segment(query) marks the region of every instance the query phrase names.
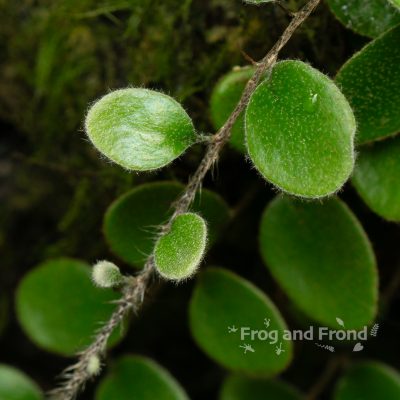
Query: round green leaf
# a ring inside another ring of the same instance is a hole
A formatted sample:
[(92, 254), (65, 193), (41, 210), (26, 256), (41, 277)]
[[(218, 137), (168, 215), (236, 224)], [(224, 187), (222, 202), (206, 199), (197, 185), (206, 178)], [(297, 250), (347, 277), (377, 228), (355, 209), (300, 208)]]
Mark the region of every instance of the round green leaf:
[[(94, 286), (91, 280), (91, 273), (90, 268), (86, 263), (71, 259), (57, 259), (47, 261), (30, 271), (23, 279), (18, 288), (16, 297), (17, 315), (22, 328), (32, 341), (46, 350), (63, 355), (72, 355), (92, 342), (93, 336), (102, 322), (107, 321), (116, 306), (110, 303), (120, 297), (110, 289), (101, 289)], [(120, 329), (114, 333), (111, 343), (120, 337)]]
[[(248, 81), (254, 73), (254, 67), (248, 67), (233, 70), (221, 78), (213, 90), (210, 102), (211, 117), (215, 128), (218, 129), (222, 127), (238, 103), (245, 87)], [(236, 121), (231, 131), (230, 144), (237, 150), (246, 154), (244, 126), (244, 115), (242, 112)]]
[(378, 399), (391, 400), (398, 400), (400, 397), (400, 376), (397, 371), (383, 364), (376, 362), (365, 362), (353, 365), (340, 380), (337, 386), (334, 400), (374, 400)]
[(334, 83), (324, 75), (310, 66), (299, 61), (284, 61), (276, 65), (270, 78), (259, 85), (250, 100), (246, 113), (246, 137), (249, 155), (256, 167), (266, 179), (286, 192), (305, 197), (321, 197), (337, 191), (348, 178), (353, 168), (354, 161), (353, 140), (356, 126), (353, 114), (346, 100)]
[(397, 7), (400, 8), (400, 0), (388, 0), (391, 1), (392, 4)]
[(374, 38), (391, 28), (400, 23), (400, 14), (396, 8), (387, 0), (328, 0), (328, 3), (332, 11), (339, 21), (348, 28), (362, 35)]
[(276, 380), (251, 378), (239, 375), (240, 374), (231, 374), (224, 382), (219, 400), (264, 400), (268, 399), (279, 400), (300, 400), (301, 396), (296, 390), (286, 383)]
[(192, 122), (190, 118), (180, 104), (170, 97), (158, 92), (140, 88), (129, 88), (114, 91), (104, 96), (91, 107), (87, 115), (85, 125), (88, 136), (98, 150), (107, 157), (116, 163), (128, 169), (139, 171), (152, 170), (165, 166), (183, 153), (185, 149), (196, 141), (196, 136)]
[(370, 208), (379, 215), (388, 220), (395, 221), (400, 221), (400, 187), (399, 183), (400, 171), (400, 137), (379, 142), (370, 147), (363, 147), (358, 158), (353, 178), (353, 183), (361, 197)]
[[(286, 325), (279, 312), (269, 298), (254, 285), (229, 271), (222, 269), (211, 268), (201, 273), (191, 299), (190, 308), (190, 326), (193, 337), (201, 348), (214, 360), (230, 370), (257, 375), (268, 375), (282, 371), (290, 362), (292, 355), (292, 341), (282, 339)], [(264, 341), (264, 336), (251, 338), (248, 334), (249, 330), (265, 330), (264, 319), (270, 319), (269, 330), (277, 331), (275, 344), (272, 337)], [(276, 354), (276, 346), (281, 346), (282, 352)], [(247, 345), (251, 346), (251, 349), (245, 350)], [(242, 338), (242, 328), (244, 329)]]
[(400, 67), (400, 25), (367, 45), (343, 65), (336, 78), (338, 84), (349, 101), (354, 111), (358, 125), (357, 141), (361, 144), (396, 134), (400, 129)]
[[(154, 250), (154, 240), (157, 234), (157, 227), (167, 221), (173, 211), (171, 205), (185, 188), (177, 182), (163, 182), (145, 183), (133, 189), (119, 198), (110, 206), (105, 215), (103, 228), (106, 239), (114, 253), (128, 263), (138, 267), (142, 267), (147, 257)], [(209, 243), (213, 243), (224, 225), (229, 221), (229, 208), (220, 196), (204, 188), (196, 197), (191, 210), (202, 215), (207, 222), (209, 230)]]
[(158, 271), (164, 278), (174, 280), (181, 280), (190, 277), (196, 270), (200, 263), (205, 251), (207, 238), (207, 227), (205, 221), (199, 215), (192, 213), (187, 213), (176, 216), (173, 221), (168, 232), (160, 237), (155, 246), (154, 253), (155, 264)]
[(110, 372), (102, 380), (98, 388), (95, 396), (96, 400), (136, 400), (189, 400), (186, 394), (170, 373), (153, 361), (144, 357), (136, 356), (125, 356), (116, 361)]
[(10, 366), (4, 364), (0, 364), (0, 399), (5, 400), (39, 400), (43, 399), (41, 391), (37, 385), (27, 376), (22, 372)]
[(337, 317), (345, 322), (346, 329), (358, 329), (371, 322), (375, 316), (377, 305), (377, 275), (375, 257), (369, 241), (357, 219), (343, 202), (335, 198), (320, 203), (302, 202), (286, 197), (278, 197), (268, 205), (262, 217), (260, 232), (261, 253), (266, 264), (272, 274), (294, 303), (309, 317), (325, 325), (338, 328)]

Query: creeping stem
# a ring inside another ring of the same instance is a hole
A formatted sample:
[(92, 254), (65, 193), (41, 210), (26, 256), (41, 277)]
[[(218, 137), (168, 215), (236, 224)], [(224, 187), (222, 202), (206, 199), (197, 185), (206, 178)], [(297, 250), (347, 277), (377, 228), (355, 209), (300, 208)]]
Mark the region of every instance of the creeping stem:
[[(310, 0), (301, 10), (294, 14), (291, 21), (281, 36), (267, 54), (256, 64), (256, 68), (252, 77), (248, 82), (237, 105), (225, 123), (209, 140), (205, 154), (196, 171), (189, 181), (183, 192), (173, 205), (174, 212), (170, 219), (165, 225), (160, 227), (160, 236), (168, 231), (173, 221), (178, 215), (187, 212), (197, 192), (201, 187), (204, 177), (218, 159), (220, 151), (229, 139), (233, 125), (249, 103), (250, 98), (264, 74), (274, 66), (280, 51), (286, 44), (299, 26), (303, 23), (317, 6), (320, 0)], [(60, 400), (74, 400), (87, 381), (93, 377), (88, 366), (94, 356), (104, 361), (107, 342), (111, 334), (131, 312), (137, 313), (143, 304), (146, 293), (150, 287), (155, 275), (154, 255), (150, 255), (146, 262), (144, 267), (136, 276), (129, 279), (123, 289), (123, 294), (110, 318), (99, 330), (95, 336), (93, 341), (88, 347), (78, 354), (78, 361), (63, 372), (60, 386), (49, 393), (50, 398)]]

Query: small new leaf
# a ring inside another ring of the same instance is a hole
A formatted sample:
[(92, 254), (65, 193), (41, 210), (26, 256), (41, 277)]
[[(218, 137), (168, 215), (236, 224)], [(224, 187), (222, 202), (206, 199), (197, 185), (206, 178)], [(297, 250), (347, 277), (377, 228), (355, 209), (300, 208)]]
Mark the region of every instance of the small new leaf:
[(88, 372), (91, 376), (95, 376), (99, 374), (101, 369), (101, 363), (100, 358), (96, 355), (92, 355), (89, 359), (87, 366), (87, 370)]
[(155, 264), (159, 273), (165, 278), (171, 280), (181, 280), (189, 277), (195, 272), (201, 261), (206, 247), (207, 231), (206, 223), (199, 215), (192, 213), (186, 213), (177, 216), (174, 220), (168, 233), (160, 237), (156, 244), (154, 254)]
[(109, 288), (119, 286), (123, 282), (124, 278), (119, 269), (115, 264), (105, 260), (97, 262), (93, 267), (92, 274), (92, 279), (96, 286), (103, 288)]

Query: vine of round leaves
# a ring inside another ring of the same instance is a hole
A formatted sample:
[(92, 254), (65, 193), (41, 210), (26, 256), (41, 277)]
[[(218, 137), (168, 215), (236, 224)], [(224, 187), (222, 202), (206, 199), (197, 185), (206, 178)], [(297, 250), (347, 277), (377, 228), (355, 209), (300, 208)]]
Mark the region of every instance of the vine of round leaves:
[[(391, 136), (400, 131), (400, 96), (393, 88), (399, 86), (400, 34), (398, 0), (373, 0), (369, 2), (328, 0), (331, 10), (345, 25), (366, 36), (378, 37), (347, 62), (338, 73), (336, 81), (346, 98), (330, 79), (308, 65), (298, 61), (278, 62), (267, 80), (261, 83), (252, 96), (245, 115), (240, 116), (233, 129), (231, 143), (242, 152), (248, 152), (255, 166), (266, 179), (284, 191), (301, 197), (316, 198), (329, 195), (340, 189), (352, 172), (354, 161), (353, 141), (356, 123), (347, 98), (354, 110), (358, 124), (358, 142), (362, 144)], [(372, 321), (377, 307), (377, 272), (372, 248), (358, 220), (340, 200), (333, 198), (321, 204), (305, 203), (285, 197), (275, 199), (267, 208), (261, 221), (260, 244), (262, 256), (272, 274), (296, 306), (318, 322), (337, 327), (337, 321), (345, 320), (347, 328), (358, 328)], [(179, 103), (164, 94), (145, 89), (129, 88), (112, 92), (97, 101), (88, 112), (85, 127), (90, 140), (103, 155), (127, 169), (141, 171), (158, 169), (173, 161), (198, 140), (191, 120)], [(256, 351), (243, 358), (239, 351), (245, 343), (228, 328), (238, 324), (252, 326), (261, 325), (267, 314), (274, 328), (281, 332), (287, 327), (279, 312), (267, 296), (249, 282), (226, 270), (211, 268), (200, 274), (190, 305), (190, 323), (193, 336), (200, 347), (213, 359), (230, 370), (260, 375), (278, 374), (289, 364), (292, 356), (292, 343), (285, 340), (283, 357), (274, 358), (274, 349), (266, 344), (255, 343)], [(89, 342), (96, 323), (110, 315), (109, 301), (115, 298), (113, 293), (89, 286), (89, 267), (78, 260), (52, 260), (32, 270), (21, 282), (17, 296), (18, 318), (27, 335), (41, 347), (65, 355), (71, 354)], [(139, 267), (154, 248), (154, 228), (167, 220), (171, 212), (168, 207), (183, 188), (178, 184), (158, 183), (134, 189), (111, 206), (105, 217), (105, 234), (117, 254)], [(162, 276), (168, 279), (181, 280), (194, 273), (205, 251), (208, 221), (212, 239), (229, 214), (223, 200), (210, 193), (204, 196), (204, 203), (196, 199), (194, 210), (210, 216), (210, 220), (192, 212), (184, 213), (173, 220), (169, 231), (157, 240), (154, 251), (155, 264)], [(388, 220), (400, 221), (400, 192), (395, 184), (400, 173), (399, 143), (397, 138), (362, 148), (353, 180), (356, 189), (371, 209)], [(161, 367), (150, 360), (135, 356), (126, 356), (117, 361), (98, 389), (95, 399), (126, 398), (186, 400), (187, 396), (177, 382)], [(336, 391), (335, 400), (384, 397), (389, 400), (400, 398), (400, 377), (387, 367), (376, 363), (363, 363), (352, 367), (340, 381)], [(225, 381), (220, 399), (263, 398), (265, 391), (282, 399), (297, 399), (301, 396), (289, 386), (277, 381), (252, 378), (234, 374)], [(231, 72), (219, 82), (211, 97), (211, 115), (217, 129), (223, 124), (239, 99), (255, 68), (246, 68)], [(41, 392), (19, 371), (0, 365), (0, 395), (15, 400), (39, 400)], [(27, 393), (21, 397), (11, 392), (3, 394), (9, 382)], [(66, 328), (63, 315), (73, 313), (77, 318)], [(40, 289), (49, 284), (54, 285), (44, 300)], [(128, 218), (136, 213), (137, 220), (130, 228)], [(248, 0), (257, 5), (267, 1)], [(152, 233), (141, 240), (146, 229)]]

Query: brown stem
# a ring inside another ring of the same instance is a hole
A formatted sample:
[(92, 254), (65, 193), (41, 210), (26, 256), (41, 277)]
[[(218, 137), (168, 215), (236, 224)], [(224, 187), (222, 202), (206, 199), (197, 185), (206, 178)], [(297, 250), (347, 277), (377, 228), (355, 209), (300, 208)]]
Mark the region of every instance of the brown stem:
[(306, 396), (306, 400), (316, 400), (321, 394), (325, 389), (328, 384), (334, 376), (339, 368), (344, 364), (345, 364), (346, 360), (340, 357), (336, 356), (330, 359), (327, 364), (325, 369), (323, 371), (320, 376), (315, 383), (311, 388)]
[[(310, 0), (293, 18), (281, 36), (269, 52), (257, 63), (255, 72), (247, 84), (237, 105), (225, 123), (210, 139), (205, 155), (196, 171), (189, 181), (184, 191), (174, 204), (174, 213), (166, 225), (160, 227), (160, 236), (166, 233), (177, 215), (187, 212), (207, 173), (218, 159), (219, 152), (229, 139), (233, 125), (246, 107), (252, 95), (265, 72), (273, 67), (280, 51), (289, 40), (296, 30), (308, 17), (321, 0)], [(142, 271), (137, 275), (133, 281), (124, 288), (123, 295), (110, 319), (98, 332), (92, 344), (79, 354), (78, 362), (68, 368), (63, 374), (63, 383), (49, 394), (52, 399), (63, 400), (70, 400), (75, 399), (79, 392), (84, 386), (87, 381), (93, 377), (88, 368), (91, 357), (97, 357), (103, 359), (107, 342), (112, 332), (124, 319), (131, 311), (138, 312), (143, 303), (144, 297), (150, 286), (155, 270), (153, 255), (150, 255)]]

